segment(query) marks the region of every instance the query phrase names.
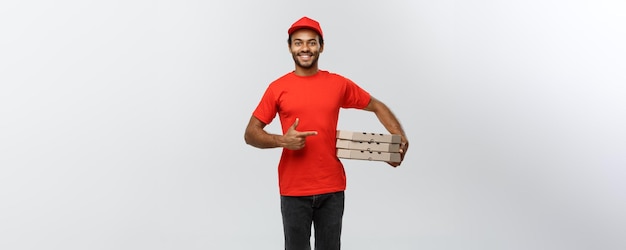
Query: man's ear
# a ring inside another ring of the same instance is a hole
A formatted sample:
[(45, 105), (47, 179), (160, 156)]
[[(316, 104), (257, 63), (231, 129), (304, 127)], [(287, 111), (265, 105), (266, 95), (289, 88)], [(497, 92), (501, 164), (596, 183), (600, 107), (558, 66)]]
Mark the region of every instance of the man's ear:
[(322, 53), (324, 48), (324, 46), (325, 45), (321, 44), (320, 45), (319, 53)]

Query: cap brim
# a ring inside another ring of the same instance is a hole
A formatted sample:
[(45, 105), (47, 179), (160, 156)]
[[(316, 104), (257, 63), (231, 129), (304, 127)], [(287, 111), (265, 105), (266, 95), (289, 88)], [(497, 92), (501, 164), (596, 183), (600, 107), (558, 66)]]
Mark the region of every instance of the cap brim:
[(288, 30), (288, 34), (290, 35), (296, 31), (302, 29), (307, 29), (315, 31), (320, 37), (324, 37), (323, 36), (319, 30), (314, 27), (303, 25), (299, 26), (296, 26), (292, 27)]

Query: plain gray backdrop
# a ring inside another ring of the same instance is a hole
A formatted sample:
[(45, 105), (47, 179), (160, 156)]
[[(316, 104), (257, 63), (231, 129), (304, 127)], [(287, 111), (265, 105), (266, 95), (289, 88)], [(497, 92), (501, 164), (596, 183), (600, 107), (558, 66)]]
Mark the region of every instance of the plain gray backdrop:
[[(402, 122), (411, 144), (406, 160), (397, 170), (379, 162), (343, 160), (348, 178), (343, 238), (343, 249), (521, 250), (536, 249), (626, 249), (626, 34), (626, 3), (622, 1), (575, 1), (553, 0), (507, 1), (175, 1), (3, 1), (0, 5), (0, 249), (282, 249), (283, 243), (276, 168), (281, 149), (260, 150), (244, 144), (243, 131), (267, 84), (295, 68), (286, 44), (288, 26), (304, 15), (320, 21), (325, 35), (325, 50), (320, 59), (320, 68), (347, 76), (388, 105)], [(372, 113), (343, 109), (338, 128), (359, 131), (386, 132)], [(279, 134), (278, 119), (266, 129)]]

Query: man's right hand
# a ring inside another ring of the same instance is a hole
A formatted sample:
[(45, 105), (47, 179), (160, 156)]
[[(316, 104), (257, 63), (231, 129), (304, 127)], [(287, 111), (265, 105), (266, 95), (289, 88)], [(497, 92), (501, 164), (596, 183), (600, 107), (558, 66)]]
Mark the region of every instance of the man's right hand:
[(305, 145), (306, 137), (314, 135), (317, 135), (317, 131), (296, 131), (299, 122), (299, 118), (296, 118), (294, 123), (290, 127), (287, 131), (280, 139), (281, 144), (283, 148), (286, 148), (292, 150), (297, 150), (302, 149)]

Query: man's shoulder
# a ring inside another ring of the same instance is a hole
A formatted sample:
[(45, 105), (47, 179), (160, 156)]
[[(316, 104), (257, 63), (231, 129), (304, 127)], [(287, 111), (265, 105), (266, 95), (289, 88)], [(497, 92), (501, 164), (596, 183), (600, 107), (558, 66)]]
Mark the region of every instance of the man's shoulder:
[(338, 73), (333, 72), (325, 70), (320, 70), (320, 73), (322, 73), (327, 77), (335, 79), (341, 79), (339, 80), (349, 79), (344, 76)]
[(334, 77), (341, 76), (338, 73), (332, 72), (328, 70), (319, 70), (318, 73), (322, 75)]
[(279, 77), (270, 83), (270, 85), (274, 85), (279, 84), (283, 82), (285, 82), (293, 77), (294, 74), (293, 71), (291, 72), (289, 72)]

